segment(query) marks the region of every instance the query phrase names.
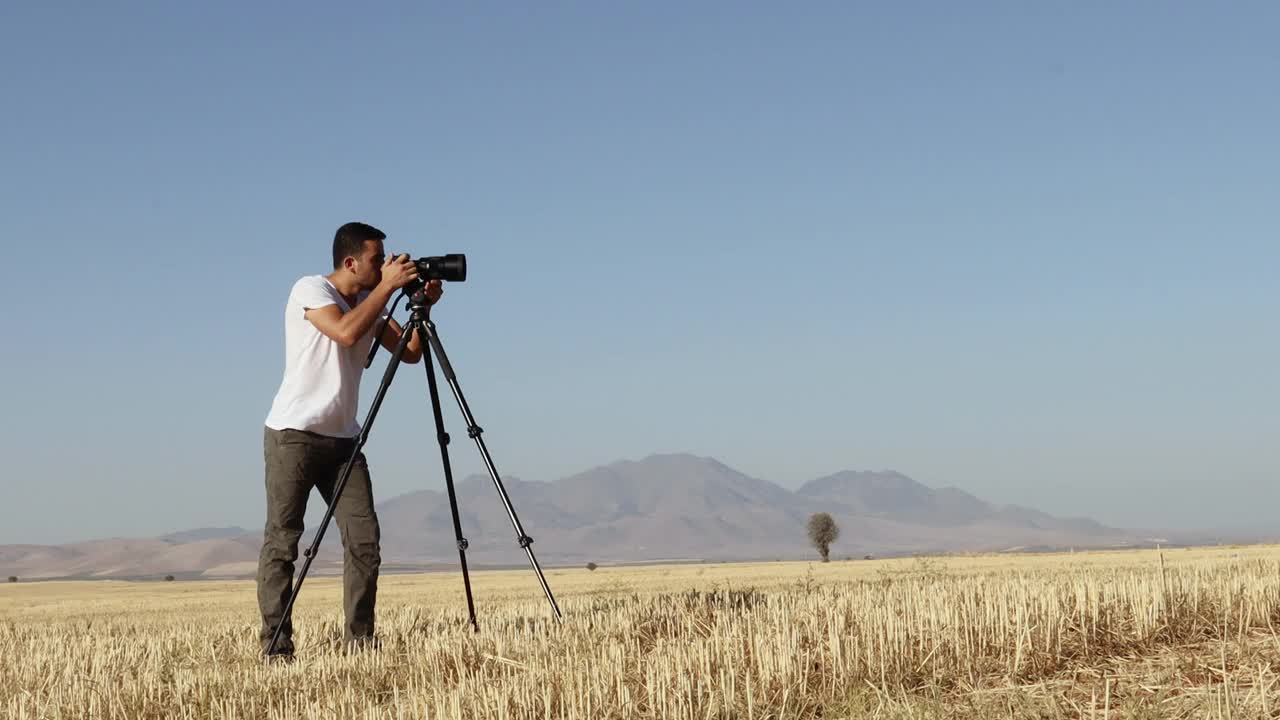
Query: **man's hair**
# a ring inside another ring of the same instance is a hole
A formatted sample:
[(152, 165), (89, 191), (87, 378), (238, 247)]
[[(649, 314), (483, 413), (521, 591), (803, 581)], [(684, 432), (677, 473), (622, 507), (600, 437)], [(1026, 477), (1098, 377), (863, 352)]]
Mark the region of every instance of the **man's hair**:
[(363, 251), (365, 241), (385, 240), (386, 234), (371, 225), (359, 222), (350, 222), (341, 226), (335, 234), (332, 249), (334, 270), (341, 267), (346, 256), (359, 256)]

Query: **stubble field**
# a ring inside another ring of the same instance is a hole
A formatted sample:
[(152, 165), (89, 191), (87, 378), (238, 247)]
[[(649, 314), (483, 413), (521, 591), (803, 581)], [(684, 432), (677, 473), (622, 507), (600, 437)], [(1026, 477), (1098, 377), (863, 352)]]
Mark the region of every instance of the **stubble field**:
[(481, 632), (470, 631), (459, 573), (382, 577), (378, 613), (382, 649), (349, 655), (340, 652), (341, 592), (337, 579), (309, 577), (296, 611), (298, 661), (268, 667), (259, 658), (253, 582), (24, 582), (0, 586), (0, 717), (17, 718), (781, 718), (785, 717), (978, 718), (1268, 718), (1277, 716), (1280, 651), (1280, 547), (1209, 549), (818, 562), (547, 569), (547, 577), (566, 617), (557, 624), (531, 570), (472, 573)]

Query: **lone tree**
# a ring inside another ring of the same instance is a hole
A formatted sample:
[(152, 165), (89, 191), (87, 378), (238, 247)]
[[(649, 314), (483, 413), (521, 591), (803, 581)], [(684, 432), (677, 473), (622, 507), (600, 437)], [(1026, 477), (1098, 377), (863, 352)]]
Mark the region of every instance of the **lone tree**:
[(169, 581), (170, 582), (175, 580), (175, 576), (171, 575), (166, 575), (164, 579), (165, 581)]
[(596, 563), (592, 562), (588, 562), (586, 565), (586, 569), (590, 571), (594, 571), (598, 567)]
[(16, 576), (9, 576), (8, 578), (8, 582), (10, 583), (14, 583), (18, 582), (18, 577)]
[(830, 545), (839, 537), (839, 529), (832, 517), (827, 512), (814, 513), (809, 519), (807, 526), (808, 537), (811, 543), (820, 552), (823, 562), (829, 562)]

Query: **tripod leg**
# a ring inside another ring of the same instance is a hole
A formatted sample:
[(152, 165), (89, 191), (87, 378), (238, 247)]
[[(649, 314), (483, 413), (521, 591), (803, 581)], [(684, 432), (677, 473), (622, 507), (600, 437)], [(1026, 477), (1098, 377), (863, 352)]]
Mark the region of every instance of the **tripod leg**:
[(283, 628), (289, 624), (293, 607), (309, 569), (316, 556), (317, 552), (351, 472), (356, 458), (367, 440), (371, 426), (393, 378), (404, 351), (408, 344), (411, 334), (407, 328), (403, 332), (374, 397), (367, 417), (362, 426), (355, 445), (350, 456), (344, 466), (316, 535), (311, 544), (304, 552), (305, 560), (285, 607), (282, 620), (276, 628), (267, 650), (268, 654), (274, 652)]
[[(445, 479), (451, 510), (470, 619), (474, 631), (478, 632), (478, 628), (465, 551), (469, 545), (462, 533), (448, 449), (450, 438), (445, 430), (440, 403), (436, 376), (430, 352), (423, 352), (423, 358), (426, 369), (433, 412), (442, 459)], [(420, 337), (426, 337), (426, 331), (418, 322)]]
[(467, 424), (468, 434), (475, 442), (478, 448), (516, 532), (519, 545), (524, 549), (558, 621), (564, 620), (555, 599), (531, 547), (533, 539), (526, 534), (518, 518), (482, 437), (483, 431), (477, 424), (464, 397), (452, 367), (449, 362), (437, 333), (434, 323), (428, 318), (424, 322), (427, 337), (444, 373)]

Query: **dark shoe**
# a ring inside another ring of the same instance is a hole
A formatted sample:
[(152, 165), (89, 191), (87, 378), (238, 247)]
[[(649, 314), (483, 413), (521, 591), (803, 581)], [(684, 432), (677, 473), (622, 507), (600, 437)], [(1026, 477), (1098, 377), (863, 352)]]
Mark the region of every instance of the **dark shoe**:
[(282, 663), (288, 663), (293, 661), (295, 650), (291, 639), (282, 638), (272, 653), (269, 647), (269, 641), (263, 643), (262, 652), (264, 660), (269, 664)]

